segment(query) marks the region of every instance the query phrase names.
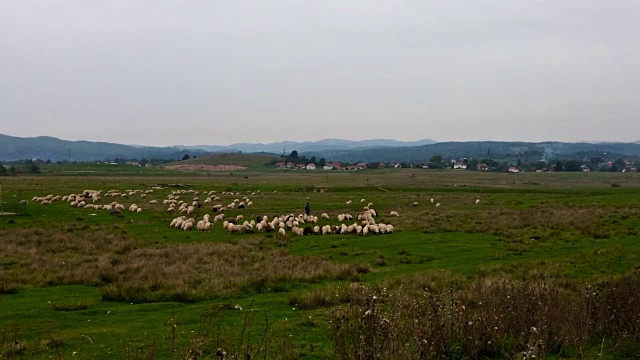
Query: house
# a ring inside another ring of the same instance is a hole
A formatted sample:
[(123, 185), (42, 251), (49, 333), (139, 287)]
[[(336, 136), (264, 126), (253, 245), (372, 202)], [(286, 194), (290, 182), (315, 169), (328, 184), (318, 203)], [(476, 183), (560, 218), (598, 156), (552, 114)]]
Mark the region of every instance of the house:
[(456, 169), (463, 170), (467, 169), (467, 164), (463, 163), (456, 163), (453, 165), (453, 169)]
[(481, 163), (476, 165), (477, 170), (482, 171), (489, 171), (490, 169), (490, 168), (487, 164)]
[(380, 169), (385, 168), (385, 164), (384, 163), (380, 163), (377, 165), (378, 169)]
[(316, 170), (316, 165), (313, 163), (309, 163), (306, 167), (307, 170)]
[(285, 167), (285, 163), (283, 162), (277, 162), (275, 165), (276, 168), (283, 168)]
[(355, 169), (360, 170), (368, 169), (367, 168), (367, 164), (363, 162), (362, 162), (355, 164)]
[(581, 165), (581, 170), (584, 172), (589, 172), (591, 171), (589, 167), (586, 165)]
[(513, 166), (511, 166), (508, 168), (508, 172), (513, 173), (519, 173), (520, 171), (517, 167)]

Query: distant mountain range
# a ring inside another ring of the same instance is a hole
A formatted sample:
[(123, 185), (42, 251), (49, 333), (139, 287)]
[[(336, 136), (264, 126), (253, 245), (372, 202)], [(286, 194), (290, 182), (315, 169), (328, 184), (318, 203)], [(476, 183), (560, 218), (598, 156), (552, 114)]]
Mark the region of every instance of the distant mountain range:
[(208, 145), (203, 145), (189, 146), (179, 145), (176, 147), (187, 149), (198, 149), (210, 152), (240, 152), (256, 153), (260, 152), (265, 153), (282, 154), (283, 151), (288, 154), (295, 149), (298, 153), (315, 152), (320, 152), (334, 150), (363, 149), (385, 147), (400, 147), (417, 146), (436, 143), (436, 141), (429, 139), (408, 142), (386, 139), (377, 139), (357, 141), (338, 139), (326, 139), (313, 142), (302, 142), (286, 141), (270, 143), (265, 144), (261, 143), (254, 144), (250, 143), (238, 143), (224, 146)]
[(301, 155), (308, 157), (324, 158), (329, 161), (352, 162), (417, 162), (426, 161), (435, 155), (440, 155), (446, 160), (464, 157), (479, 158), (486, 157), (508, 161), (515, 159), (548, 161), (558, 158), (588, 158), (596, 156), (605, 158), (618, 157), (640, 158), (640, 141), (633, 143), (621, 143), (603, 142), (599, 143), (525, 142), (472, 141), (468, 142), (436, 142), (428, 139), (412, 142), (407, 142), (385, 139), (354, 141), (335, 139), (328, 139), (312, 142), (297, 142), (287, 141), (265, 144), (242, 143), (224, 146), (215, 145), (155, 147), (127, 145), (103, 142), (79, 141), (68, 141), (46, 136), (25, 138), (9, 136), (0, 134), (0, 161), (7, 161), (27, 159), (38, 159), (56, 161), (92, 161), (113, 160), (117, 158), (132, 159), (144, 159), (179, 160), (186, 154), (199, 156), (209, 153), (223, 153), (234, 152), (271, 154), (278, 157), (284, 152), (288, 155), (295, 150)]
[[(116, 158), (157, 159), (180, 159), (186, 151), (173, 147), (140, 147), (104, 142), (78, 141), (69, 141), (47, 136), (31, 137), (26, 138), (16, 137), (0, 134), (0, 161), (6, 161), (26, 159), (38, 159), (56, 161), (83, 161), (112, 160)], [(188, 154), (203, 154), (206, 152), (190, 150)]]

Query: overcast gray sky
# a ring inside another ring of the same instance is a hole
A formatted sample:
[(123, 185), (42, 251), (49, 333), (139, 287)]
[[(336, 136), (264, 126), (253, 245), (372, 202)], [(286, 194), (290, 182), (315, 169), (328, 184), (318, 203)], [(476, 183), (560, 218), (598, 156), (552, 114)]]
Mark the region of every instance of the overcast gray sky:
[(427, 137), (439, 141), (477, 140), (568, 141), (594, 140), (617, 141), (640, 141), (640, 0), (569, 0), (537, 1), (523, 0), (397, 1), (299, 0), (204, 1), (116, 0), (1, 0), (0, 9), (0, 133), (16, 136), (50, 135), (68, 140), (87, 140), (149, 145), (200, 144), (228, 144), (238, 142), (313, 141), (325, 138), (418, 140)]

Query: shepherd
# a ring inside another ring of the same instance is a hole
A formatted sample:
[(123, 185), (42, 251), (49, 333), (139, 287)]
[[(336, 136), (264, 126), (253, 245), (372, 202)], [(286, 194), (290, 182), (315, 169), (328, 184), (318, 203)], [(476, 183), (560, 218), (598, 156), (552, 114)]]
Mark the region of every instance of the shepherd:
[(305, 212), (308, 217), (310, 214), (310, 206), (309, 202), (307, 202), (305, 208)]

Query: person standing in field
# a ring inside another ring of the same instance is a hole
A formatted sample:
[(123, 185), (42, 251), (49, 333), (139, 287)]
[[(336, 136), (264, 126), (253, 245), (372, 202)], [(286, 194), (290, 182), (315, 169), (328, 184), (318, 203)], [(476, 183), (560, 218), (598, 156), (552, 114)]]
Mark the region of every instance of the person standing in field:
[(305, 212), (308, 217), (310, 214), (310, 206), (309, 202), (307, 202), (305, 208)]

